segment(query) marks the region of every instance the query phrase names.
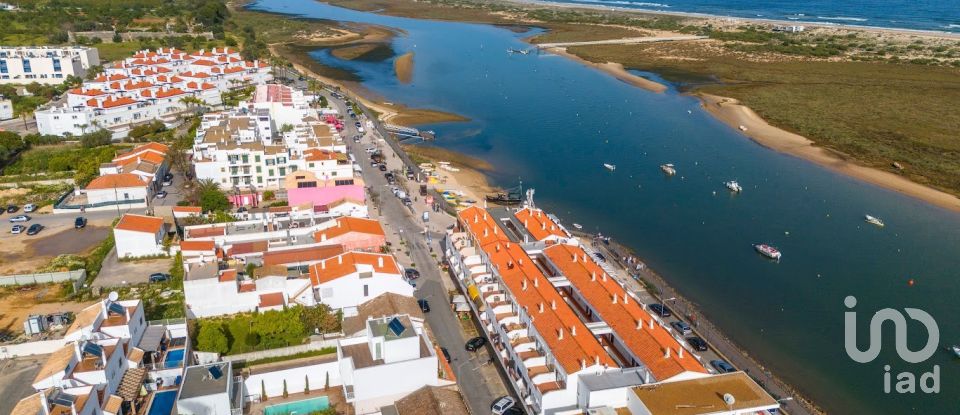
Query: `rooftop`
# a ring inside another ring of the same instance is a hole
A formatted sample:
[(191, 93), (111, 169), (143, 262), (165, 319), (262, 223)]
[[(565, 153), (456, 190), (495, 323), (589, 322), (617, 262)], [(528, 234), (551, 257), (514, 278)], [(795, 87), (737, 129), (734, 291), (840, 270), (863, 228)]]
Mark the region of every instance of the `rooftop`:
[(90, 182), (86, 187), (87, 190), (94, 190), (137, 187), (142, 188), (146, 187), (147, 183), (137, 175), (128, 173), (121, 173), (119, 174), (108, 174), (97, 177)]
[(457, 415), (469, 413), (459, 392), (453, 389), (425, 386), (394, 402), (394, 407), (398, 415)]
[[(778, 403), (746, 374), (742, 372), (731, 373), (675, 382), (667, 382), (636, 387), (632, 390), (652, 415), (701, 415), (733, 410), (741, 411), (748, 410), (759, 410), (779, 407)], [(735, 402), (729, 406), (724, 400), (725, 393), (733, 396)]]
[(358, 306), (357, 315), (344, 318), (342, 324), (343, 332), (349, 335), (365, 330), (366, 322), (369, 318), (376, 318), (393, 315), (406, 314), (414, 318), (423, 319), (424, 316), (415, 298), (400, 295), (392, 293), (384, 293)]
[(156, 234), (162, 230), (164, 223), (163, 219), (159, 217), (148, 216), (126, 213), (115, 227), (115, 229)]
[(230, 362), (219, 362), (211, 364), (187, 367), (182, 381), (179, 399), (187, 399), (228, 392), (229, 385), (231, 374), (231, 366)]
[(392, 255), (361, 252), (347, 252), (314, 264), (310, 268), (310, 277), (314, 286), (318, 285), (358, 272), (372, 272), (390, 274), (396, 274), (399, 278), (403, 271)]

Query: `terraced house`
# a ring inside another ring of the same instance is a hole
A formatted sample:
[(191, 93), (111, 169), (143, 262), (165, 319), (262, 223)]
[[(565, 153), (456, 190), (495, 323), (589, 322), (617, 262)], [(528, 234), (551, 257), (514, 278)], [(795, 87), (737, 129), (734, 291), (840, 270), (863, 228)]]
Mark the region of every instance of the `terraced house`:
[(637, 397), (632, 388), (653, 384), (694, 382), (712, 376), (698, 355), (664, 321), (647, 311), (647, 305), (625, 289), (612, 275), (593, 259), (589, 248), (568, 233), (556, 218), (532, 207), (519, 210), (470, 207), (459, 212), (457, 227), (448, 231), (444, 249), (451, 271), (462, 288), (473, 300), (471, 304), (515, 389), (532, 413), (581, 413), (589, 409), (605, 408), (630, 412), (629, 401)]

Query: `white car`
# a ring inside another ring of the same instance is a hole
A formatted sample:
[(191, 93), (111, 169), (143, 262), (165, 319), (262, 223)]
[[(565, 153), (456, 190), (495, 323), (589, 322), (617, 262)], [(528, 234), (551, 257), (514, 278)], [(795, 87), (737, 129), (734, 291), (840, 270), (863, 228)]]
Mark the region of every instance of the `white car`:
[(20, 234), (25, 231), (26, 228), (24, 226), (20, 225), (16, 225), (12, 227), (11, 232), (13, 234)]
[(29, 216), (25, 215), (19, 215), (13, 217), (9, 219), (9, 222), (13, 223), (20, 222), (26, 222), (30, 220), (31, 219)]
[(375, 153), (377, 150), (377, 148), (373, 147), (369, 147), (364, 150), (368, 153)]
[(24, 211), (25, 213), (29, 213), (34, 212), (37, 208), (38, 207), (34, 204), (30, 203), (31, 204), (26, 204), (24, 207)]
[(508, 396), (503, 396), (496, 400), (493, 404), (491, 408), (493, 414), (498, 415), (502, 415), (508, 410), (515, 405), (516, 401), (512, 397)]

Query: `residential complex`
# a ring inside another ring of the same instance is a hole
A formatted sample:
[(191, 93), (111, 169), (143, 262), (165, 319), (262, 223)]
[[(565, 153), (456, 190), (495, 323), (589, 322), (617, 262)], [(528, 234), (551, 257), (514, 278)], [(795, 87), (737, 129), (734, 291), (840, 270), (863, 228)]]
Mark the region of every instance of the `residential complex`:
[(159, 120), (169, 127), (180, 123), (182, 115), (193, 113), (194, 102), (201, 102), (211, 106), (220, 104), (222, 93), (241, 86), (261, 84), (272, 79), (271, 67), (259, 61), (243, 61), (238, 51), (227, 48), (217, 48), (190, 53), (174, 49), (160, 49), (153, 51), (140, 51), (133, 56), (105, 68), (103, 73), (79, 87), (68, 91), (65, 103), (35, 111), (39, 133), (54, 135), (79, 135), (100, 129), (106, 129), (112, 132), (114, 138), (124, 138), (135, 125)]
[[(696, 389), (692, 385), (711, 384), (712, 375), (696, 352), (668, 325), (617, 280), (611, 272), (594, 259), (592, 248), (571, 235), (554, 217), (532, 207), (516, 210), (504, 208), (488, 209), (470, 207), (459, 212), (457, 226), (448, 232), (444, 249), (452, 271), (461, 287), (474, 300), (472, 304), (513, 386), (528, 407), (535, 413), (571, 413), (600, 408), (630, 408), (633, 414), (677, 413), (645, 399), (644, 385), (678, 385), (677, 390)], [(734, 378), (743, 389), (754, 391), (756, 406), (730, 413), (759, 413), (779, 406), (747, 376)], [(683, 404), (683, 394), (671, 397), (678, 406)]]
[(113, 158), (112, 162), (103, 164), (99, 168), (99, 176), (95, 178), (82, 189), (77, 189), (58, 200), (54, 207), (54, 213), (74, 213), (80, 211), (89, 211), (108, 210), (120, 208), (126, 209), (147, 207), (156, 193), (161, 190), (164, 178), (169, 173), (170, 165), (167, 155), (169, 148), (166, 144), (151, 142), (136, 147)]
[(0, 84), (29, 84), (35, 82), (43, 84), (62, 84), (68, 76), (84, 77), (89, 68), (100, 64), (99, 54), (97, 48), (72, 46), (66, 47), (0, 47)]

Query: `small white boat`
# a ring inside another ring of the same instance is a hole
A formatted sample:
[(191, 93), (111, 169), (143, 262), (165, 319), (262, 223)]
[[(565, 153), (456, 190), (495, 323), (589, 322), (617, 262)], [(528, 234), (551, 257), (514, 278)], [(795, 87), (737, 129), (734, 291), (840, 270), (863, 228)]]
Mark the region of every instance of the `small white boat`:
[(766, 244), (757, 244), (753, 246), (755, 250), (766, 257), (776, 260), (780, 260), (782, 255), (780, 251), (774, 247)]
[(869, 215), (865, 215), (865, 222), (872, 224), (879, 227), (883, 227), (885, 226), (884, 222), (880, 219), (876, 217)]
[(737, 193), (741, 192), (742, 188), (736, 180), (732, 181), (725, 182), (725, 186), (731, 191)]
[(612, 164), (604, 163), (603, 166), (607, 169), (611, 171), (614, 171), (616, 168), (616, 166)]
[(577, 223), (573, 223), (573, 226), (577, 229), (579, 230), (583, 228), (583, 226)]
[(953, 345), (948, 348), (956, 357), (960, 358), (960, 345)]
[(671, 163), (667, 163), (669, 164), (664, 164), (660, 166), (660, 169), (666, 174), (670, 176), (672, 176), (676, 174), (676, 170), (673, 164)]
[(747, 127), (743, 125), (739, 125), (738, 129), (744, 132), (748, 131), (747, 130)]

